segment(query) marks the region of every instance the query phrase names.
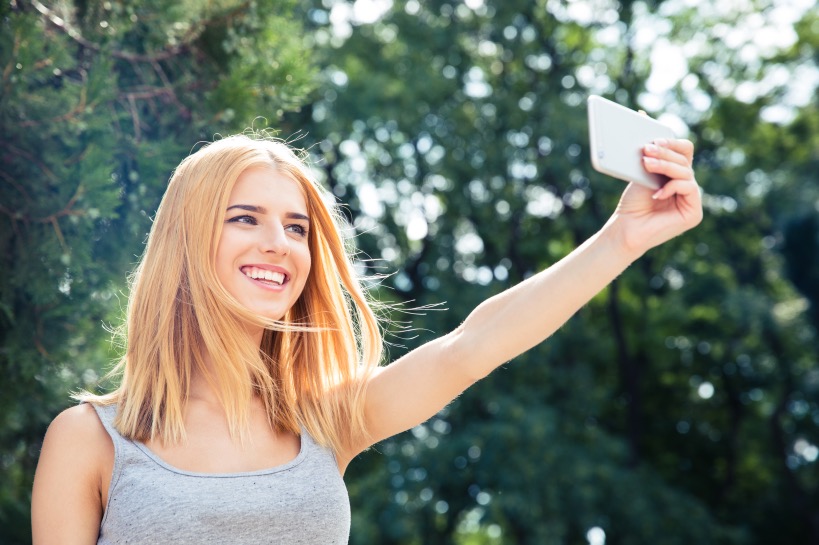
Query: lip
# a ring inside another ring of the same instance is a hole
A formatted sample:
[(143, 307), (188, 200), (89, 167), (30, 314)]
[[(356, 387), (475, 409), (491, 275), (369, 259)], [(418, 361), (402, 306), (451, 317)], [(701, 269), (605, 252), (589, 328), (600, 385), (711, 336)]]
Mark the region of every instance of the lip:
[[(261, 287), (272, 290), (281, 290), (287, 285), (291, 278), (290, 273), (284, 268), (279, 266), (267, 264), (246, 264), (239, 267), (240, 273), (248, 280)], [(262, 282), (252, 278), (244, 273), (244, 269), (251, 268), (255, 268), (279, 273), (285, 276), (281, 285), (273, 285)]]

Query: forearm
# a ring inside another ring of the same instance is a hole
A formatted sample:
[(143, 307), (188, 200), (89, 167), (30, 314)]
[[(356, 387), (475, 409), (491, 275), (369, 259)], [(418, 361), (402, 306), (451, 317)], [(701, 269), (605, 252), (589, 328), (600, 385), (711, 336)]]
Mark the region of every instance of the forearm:
[(654, 144), (646, 150), (646, 170), (667, 176), (670, 180), (658, 192), (630, 183), (625, 190), (614, 214), (604, 228), (569, 255), (548, 269), (479, 305), (456, 330), (409, 353), (393, 364), (374, 374), (368, 385), (365, 411), (374, 441), (388, 437), (426, 420), (474, 382), (490, 373), (493, 369), (546, 339), (645, 251), (674, 237), (696, 225), (702, 218), (700, 191), (691, 168), (694, 145), (684, 140)]
[(465, 366), (470, 375), (479, 378), (485, 376), (498, 366), (545, 340), (584, 305), (622, 272), (640, 255), (623, 251), (614, 222), (610, 223), (600, 231), (560, 261), (547, 269), (479, 305), (453, 334), (452, 342), (461, 364)]

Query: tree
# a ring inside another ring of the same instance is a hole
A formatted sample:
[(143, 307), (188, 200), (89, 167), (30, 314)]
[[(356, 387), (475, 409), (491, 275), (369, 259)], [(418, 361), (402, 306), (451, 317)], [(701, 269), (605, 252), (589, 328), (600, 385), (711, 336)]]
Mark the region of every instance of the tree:
[(32, 476), (47, 423), (70, 402), (69, 392), (94, 385), (122, 348), (111, 345), (103, 326), (120, 324), (126, 291), (125, 277), (136, 261), (170, 172), (198, 140), (210, 140), (214, 134), (276, 121), (285, 111), (296, 110), (314, 84), (314, 66), (303, 44), (300, 23), (291, 16), (296, 3), (289, 0), (156, 2), (73, 2), (47, 3), (34, 0), (5, 2), (0, 9), (0, 64), (3, 78), (0, 88), (0, 249), (0, 388), (4, 392), (0, 406), (0, 446), (4, 477), (0, 483), (0, 542), (18, 543), (30, 542), (28, 514)]
[[(647, 254), (553, 338), (473, 388), (431, 422), (384, 443), (349, 467), (354, 509), (353, 543), (575, 543), (602, 529), (608, 543), (740, 543), (819, 542), (815, 472), (819, 409), (815, 401), (816, 336), (798, 289), (812, 298), (815, 261), (802, 249), (816, 227), (798, 214), (814, 215), (816, 158), (816, 12), (752, 1), (741, 14), (668, 2), (397, 2), (379, 18), (356, 20), (356, 11), (344, 2), (318, 2), (309, 11), (326, 81), (309, 107), (285, 120), (288, 133), (304, 126), (327, 185), (347, 204), (370, 273), (396, 272), (382, 283), (382, 297), (421, 307), (446, 301), (449, 311), (413, 319), (418, 338), (394, 341), (410, 347), (451, 329), (482, 299), (556, 261), (601, 225), (623, 186), (591, 171), (587, 158), (584, 99), (593, 92), (656, 115), (698, 144), (697, 175), (706, 192), (707, 219), (695, 232)], [(792, 97), (787, 85), (798, 73), (810, 102)], [(781, 28), (766, 26), (766, 10)]]

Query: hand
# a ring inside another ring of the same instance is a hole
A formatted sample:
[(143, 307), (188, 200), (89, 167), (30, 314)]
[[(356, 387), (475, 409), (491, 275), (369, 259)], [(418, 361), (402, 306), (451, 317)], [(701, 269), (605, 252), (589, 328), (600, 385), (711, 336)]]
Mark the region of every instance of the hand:
[(607, 227), (614, 229), (624, 250), (639, 255), (699, 224), (703, 216), (700, 188), (697, 184), (692, 166), (694, 147), (689, 140), (658, 140), (644, 147), (643, 164), (647, 171), (668, 176), (669, 180), (657, 191), (632, 183), (625, 190)]

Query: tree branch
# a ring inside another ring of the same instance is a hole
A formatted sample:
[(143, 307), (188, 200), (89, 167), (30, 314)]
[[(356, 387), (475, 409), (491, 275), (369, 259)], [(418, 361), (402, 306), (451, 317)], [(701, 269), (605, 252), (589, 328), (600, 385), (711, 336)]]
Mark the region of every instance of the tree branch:
[[(184, 53), (188, 48), (204, 31), (208, 24), (224, 21), (230, 21), (250, 5), (249, 0), (241, 3), (233, 9), (216, 18), (210, 19), (192, 27), (183, 37), (179, 43), (149, 54), (141, 54), (115, 50), (108, 52), (112, 57), (129, 61), (151, 63), (170, 59)], [(30, 0), (33, 7), (47, 19), (53, 26), (67, 35), (82, 47), (99, 53), (103, 48), (99, 45), (84, 38), (77, 29), (73, 28), (63, 19), (46, 6), (37, 0)]]
[(48, 124), (61, 122), (71, 120), (85, 109), (87, 105), (87, 91), (86, 87), (82, 87), (80, 94), (80, 100), (76, 107), (64, 114), (53, 118), (42, 120), (29, 120), (20, 122), (20, 127), (29, 127), (36, 126), (47, 123)]
[(5, 95), (10, 82), (10, 77), (16, 63), (17, 56), (21, 40), (20, 37), (20, 32), (19, 28), (15, 34), (13, 48), (8, 63), (4, 68), (2, 76), (3, 88), (3, 95)]
[(11, 153), (19, 155), (28, 160), (42, 171), (51, 182), (55, 183), (59, 183), (59, 180), (55, 174), (43, 163), (26, 150), (15, 146), (7, 141), (2, 143), (2, 147), (6, 148)]
[(0, 178), (2, 178), (21, 193), (28, 203), (32, 203), (32, 199), (26, 190), (24, 186), (18, 183), (13, 177), (3, 170), (0, 170)]
[[(138, 54), (114, 50), (109, 53), (112, 57), (137, 62), (154, 62), (168, 59), (178, 55), (186, 50), (189, 45), (199, 36), (204, 29), (203, 24), (193, 28), (183, 39), (180, 43), (151, 54)], [(50, 9), (37, 0), (31, 0), (32, 5), (40, 13), (56, 28), (64, 33), (84, 48), (97, 52), (103, 51), (101, 46), (86, 39), (74, 28)]]

